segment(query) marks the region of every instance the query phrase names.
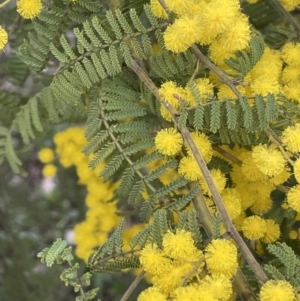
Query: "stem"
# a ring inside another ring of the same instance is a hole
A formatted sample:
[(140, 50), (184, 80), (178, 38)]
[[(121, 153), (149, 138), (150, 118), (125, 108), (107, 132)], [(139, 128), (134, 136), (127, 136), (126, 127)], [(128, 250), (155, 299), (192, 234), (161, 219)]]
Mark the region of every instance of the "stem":
[(267, 131), (266, 132), (269, 138), (279, 149), (284, 157), (291, 165), (292, 166), (294, 166), (294, 161), (290, 159), (290, 158), (287, 154), (283, 147), (282, 148), (282, 144), (273, 136), (271, 132)]
[(128, 300), (128, 299), (134, 290), (142, 279), (146, 273), (144, 270), (135, 278), (135, 279), (131, 284), (125, 293), (120, 300), (120, 301), (124, 301)]
[(233, 155), (220, 147), (217, 145), (213, 145), (212, 148), (219, 153), (228, 159), (240, 166), (242, 166), (243, 162)]
[(203, 256), (196, 262), (195, 263), (192, 269), (187, 273), (183, 279), (182, 279), (180, 287), (181, 286), (186, 286), (188, 281), (193, 274), (198, 274), (197, 271), (199, 268), (201, 263), (205, 262), (204, 256)]
[(0, 10), (2, 8), (10, 2), (13, 0), (7, 0), (5, 1), (4, 2), (0, 4)]
[[(82, 297), (84, 301), (88, 300), (86, 297), (85, 293), (83, 289), (80, 281), (78, 277), (77, 272), (76, 273), (76, 283), (79, 284), (79, 290)], [(67, 262), (70, 267), (74, 267), (73, 266), (71, 261), (67, 261)]]
[[(112, 140), (119, 152), (124, 158), (131, 167), (132, 168), (133, 168), (136, 173), (144, 183), (147, 186), (151, 189), (151, 191), (155, 193), (156, 191), (156, 189), (148, 182), (144, 180), (144, 176), (143, 175), (139, 170), (135, 168), (133, 163), (131, 159), (123, 153), (123, 148), (119, 142), (118, 140), (110, 129), (110, 126), (107, 121), (105, 117), (105, 115), (101, 107), (100, 110), (100, 115), (104, 125), (106, 128)], [(102, 105), (101, 99), (100, 101), (100, 105)]]
[(213, 72), (227, 85), (229, 86), (235, 95), (239, 98), (241, 97), (241, 95), (239, 91), (238, 91), (236, 87), (231, 80), (229, 80), (225, 74), (216, 66), (204, 55), (202, 53), (195, 44), (191, 48), (197, 58)]
[[(211, 192), (213, 199), (218, 210), (221, 215), (224, 224), (228, 232), (234, 240), (241, 251), (244, 257), (248, 263), (250, 265), (258, 280), (265, 283), (268, 279), (261, 267), (255, 259), (251, 252), (248, 248), (244, 241), (236, 229), (233, 224), (222, 200), (221, 196), (214, 183), (211, 175), (207, 167), (202, 155), (198, 149), (189, 131), (186, 127), (182, 127), (180, 130), (184, 140), (187, 142), (200, 169), (204, 177)], [(161, 99), (159, 96), (157, 87), (155, 85), (142, 68), (134, 61), (130, 67), (137, 75), (149, 88), (165, 107), (169, 111), (172, 116), (175, 123), (177, 123), (176, 117), (174, 113), (174, 108), (169, 104)]]
[(276, 7), (285, 17), (293, 26), (296, 31), (298, 36), (299, 36), (300, 30), (300, 25), (298, 23), (293, 17), (283, 6), (278, 0), (271, 0)]
[(213, 224), (211, 215), (209, 210), (206, 204), (202, 191), (200, 191), (192, 201), (198, 217), (200, 222), (204, 229), (207, 235), (210, 237), (212, 236), (212, 226)]
[(223, 222), (228, 232), (236, 243), (249, 265), (250, 265), (258, 280), (265, 283), (268, 279), (261, 267), (255, 259), (251, 252), (242, 238), (234, 226), (221, 197), (221, 196), (214, 183), (211, 175), (207, 167), (203, 157), (192, 138), (190, 133), (186, 127), (185, 127), (180, 130), (184, 139), (188, 144), (199, 167), (203, 175), (210, 190), (215, 204), (218, 210), (221, 215)]

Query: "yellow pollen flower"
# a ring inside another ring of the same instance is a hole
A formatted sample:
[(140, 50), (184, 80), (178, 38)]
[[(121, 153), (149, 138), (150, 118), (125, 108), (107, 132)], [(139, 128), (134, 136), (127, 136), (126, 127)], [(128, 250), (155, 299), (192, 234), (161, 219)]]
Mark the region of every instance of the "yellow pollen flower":
[(295, 300), (295, 296), (292, 285), (288, 282), (284, 280), (268, 280), (262, 287), (260, 293), (260, 300), (263, 301), (293, 301)]
[(220, 39), (220, 41), (228, 51), (236, 51), (245, 49), (248, 45), (250, 38), (250, 26), (248, 20), (246, 16), (242, 14), (239, 14), (233, 21), (227, 29), (222, 35)]
[(234, 219), (238, 217), (241, 213), (241, 203), (240, 196), (237, 190), (233, 188), (227, 188), (223, 190), (221, 195), (225, 206), (231, 219)]
[(1, 27), (3, 26), (0, 26), (0, 50), (4, 49), (4, 48), (8, 41), (8, 35), (6, 31)]
[(286, 146), (289, 151), (294, 152), (300, 152), (300, 124), (296, 122), (295, 126), (290, 126), (285, 129), (282, 134), (282, 138), (281, 136), (284, 145)]
[(46, 177), (54, 177), (56, 175), (57, 169), (53, 164), (47, 164), (43, 167), (42, 172), (43, 176)]
[(49, 163), (53, 161), (54, 157), (54, 153), (52, 149), (48, 148), (44, 148), (38, 152), (38, 156), (39, 160), (43, 163)]
[(178, 287), (179, 287), (182, 281), (183, 277), (184, 277), (190, 272), (192, 268), (191, 264), (182, 264), (177, 266), (175, 265), (169, 270), (165, 273), (157, 275), (154, 275), (151, 279), (152, 282), (154, 286), (155, 286), (161, 291), (167, 294), (171, 293), (172, 292)]
[(300, 185), (296, 185), (289, 190), (287, 194), (287, 200), (288, 206), (295, 210), (295, 211), (299, 213), (300, 211)]
[(183, 157), (180, 162), (179, 165), (178, 173), (188, 180), (193, 181), (199, 180), (202, 174), (198, 165), (196, 161), (193, 157), (189, 156), (187, 157)]
[(262, 173), (256, 166), (256, 165), (253, 160), (253, 158), (250, 152), (247, 152), (247, 156), (243, 161), (242, 167), (241, 167), (243, 175), (246, 176), (244, 177), (250, 181), (255, 181), (267, 178), (267, 176)]
[(261, 94), (262, 96), (266, 96), (268, 93), (276, 95), (281, 91), (279, 83), (277, 78), (276, 77), (261, 75), (262, 76), (258, 76), (251, 85), (251, 89), (254, 94)]
[(230, 277), (234, 276), (237, 270), (238, 265), (237, 260), (237, 250), (234, 244), (228, 240), (222, 239), (216, 239), (211, 241), (211, 243), (206, 247), (205, 252), (205, 258), (206, 264), (208, 269), (211, 274), (222, 274), (226, 276), (226, 277)]
[(43, 7), (42, 4), (41, 0), (19, 0), (17, 3), (17, 12), (25, 19), (33, 19), (39, 15)]
[(172, 297), (172, 301), (185, 301), (198, 300), (213, 301), (222, 300), (214, 296), (214, 292), (212, 290), (208, 289), (203, 285), (199, 285), (191, 284), (190, 285), (183, 287), (179, 287), (175, 289), (172, 295), (174, 295), (174, 300)]
[(164, 40), (166, 49), (170, 50), (176, 53), (185, 51), (193, 44), (197, 41), (198, 33), (197, 35), (198, 26), (198, 22), (196, 18), (189, 18), (188, 16), (184, 16), (184, 17), (177, 19), (173, 24), (168, 26), (168, 27), (164, 33)]
[(289, 233), (289, 238), (293, 240), (297, 239), (298, 237), (298, 232), (295, 230), (291, 230)]
[(203, 287), (209, 291), (213, 291), (215, 298), (221, 301), (228, 301), (232, 293), (232, 285), (230, 279), (222, 274), (217, 275), (207, 276), (203, 279)]
[(295, 66), (300, 64), (299, 60), (300, 54), (300, 43), (299, 43), (289, 42), (291, 43), (287, 43), (283, 48), (281, 52), (281, 55), (284, 62), (285, 62), (289, 65)]
[[(163, 250), (166, 255), (174, 259), (191, 259), (191, 255), (197, 254), (197, 249), (194, 245), (194, 240), (193, 240), (191, 232), (189, 232), (185, 230), (177, 230), (175, 234), (170, 231), (165, 234), (163, 238)], [(202, 253), (200, 250), (198, 254), (199, 256), (198, 260), (201, 257)]]
[(271, 198), (269, 197), (262, 197), (259, 195), (257, 196), (255, 201), (250, 208), (253, 213), (257, 215), (261, 215), (267, 213), (272, 207), (273, 203)]
[(183, 144), (183, 140), (180, 133), (179, 134), (175, 128), (168, 128), (166, 129), (160, 130), (157, 134), (155, 138), (155, 146), (158, 151), (164, 155), (173, 156), (177, 154), (180, 150)]
[(159, 18), (167, 19), (168, 18), (168, 14), (167, 13), (161, 5), (158, 0), (150, 0), (150, 4), (151, 10), (156, 17)]
[(295, 162), (293, 167), (294, 171), (294, 175), (298, 183), (300, 183), (300, 159), (297, 159)]
[(220, 0), (214, 0), (206, 4), (203, 8), (203, 10), (200, 15), (200, 22), (205, 30), (209, 32), (212, 37), (216, 37), (217, 35), (221, 34), (227, 30), (238, 15), (239, 14), (240, 6), (239, 1), (233, 0), (226, 0), (228, 1)]
[(280, 236), (280, 228), (278, 224), (272, 219), (268, 219), (266, 220), (267, 230), (263, 239), (262, 238), (263, 242), (268, 243), (272, 243), (278, 240)]
[(254, 162), (257, 168), (264, 174), (271, 177), (275, 176), (281, 173), (283, 170), (285, 166), (285, 160), (283, 156), (279, 150), (271, 148), (269, 148), (265, 145), (261, 145), (253, 147), (252, 156)]
[(286, 66), (283, 71), (282, 74), (282, 81), (287, 84), (287, 83), (294, 82), (299, 82), (300, 78), (300, 71), (298, 66), (297, 65), (295, 66)]
[(165, 0), (165, 2), (168, 8), (173, 12), (179, 15), (189, 13), (190, 9), (194, 6), (194, 0)]
[(294, 101), (300, 102), (300, 83), (298, 82), (291, 82), (283, 86), (283, 92), (286, 97), (287, 98)]
[(168, 270), (172, 268), (172, 263), (170, 259), (166, 258), (162, 250), (157, 247), (157, 245), (153, 244), (149, 244), (144, 247), (140, 253), (140, 262), (144, 270), (152, 274), (161, 274)]
[(167, 301), (167, 296), (161, 292), (158, 288), (154, 286), (155, 287), (150, 287), (145, 290), (141, 292), (137, 299), (137, 301)]
[(263, 238), (267, 231), (267, 225), (265, 220), (258, 216), (253, 215), (253, 216), (248, 217), (243, 221), (242, 228), (243, 233), (246, 238), (253, 240), (257, 240)]

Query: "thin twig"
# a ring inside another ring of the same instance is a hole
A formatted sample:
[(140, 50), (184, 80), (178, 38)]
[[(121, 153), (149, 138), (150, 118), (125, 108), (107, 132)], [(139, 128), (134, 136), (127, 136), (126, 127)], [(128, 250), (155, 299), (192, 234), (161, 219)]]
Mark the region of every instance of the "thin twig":
[(216, 151), (222, 155), (226, 158), (230, 160), (236, 164), (240, 166), (242, 166), (243, 162), (239, 159), (230, 153), (220, 147), (221, 146), (216, 145), (212, 145), (212, 148)]
[(131, 284), (120, 300), (120, 301), (124, 301), (128, 300), (128, 299), (134, 290), (142, 279), (146, 273), (144, 270), (135, 278), (135, 279)]
[(299, 36), (300, 32), (300, 26), (299, 24), (294, 18), (283, 6), (280, 2), (281, 1), (275, 0), (271, 0), (276, 7), (285, 17), (288, 21), (292, 24), (296, 31), (298, 36)]
[(216, 66), (200, 51), (196, 45), (193, 45), (191, 48), (197, 58), (213, 72), (227, 85), (229, 86), (235, 95), (239, 98), (241, 97), (241, 95), (239, 91), (238, 91), (236, 87), (230, 79)]
[(0, 4), (0, 10), (2, 8), (10, 2), (13, 0), (7, 0), (5, 1), (4, 2)]
[[(198, 165), (203, 175), (210, 190), (215, 204), (221, 216), (228, 233), (233, 238), (249, 265), (250, 265), (258, 280), (264, 283), (268, 280), (266, 275), (261, 267), (255, 259), (251, 252), (238, 232), (234, 226), (230, 217), (223, 202), (220, 194), (213, 181), (213, 179), (208, 169), (205, 161), (201, 153), (197, 147), (189, 131), (186, 127), (182, 127), (180, 130), (184, 140), (186, 141), (189, 146)], [(161, 99), (159, 95), (157, 87), (155, 85), (143, 69), (134, 61), (130, 67), (138, 76), (150, 89), (165, 107), (169, 112), (172, 116), (175, 123), (177, 123), (176, 114), (174, 114), (174, 108), (168, 103)]]

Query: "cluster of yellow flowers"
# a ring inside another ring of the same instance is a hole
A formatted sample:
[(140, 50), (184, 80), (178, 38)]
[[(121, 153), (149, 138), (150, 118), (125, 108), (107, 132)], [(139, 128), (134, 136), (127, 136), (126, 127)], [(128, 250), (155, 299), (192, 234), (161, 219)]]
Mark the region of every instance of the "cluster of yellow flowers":
[[(71, 127), (63, 131), (59, 132), (54, 136), (54, 140), (56, 147), (56, 154), (60, 164), (65, 168), (75, 166), (80, 185), (86, 186), (87, 192), (85, 200), (87, 208), (86, 217), (84, 221), (75, 226), (75, 242), (77, 246), (76, 255), (80, 258), (86, 261), (93, 250), (104, 243), (120, 221), (120, 217), (116, 215), (117, 208), (115, 202), (108, 202), (113, 198), (113, 194), (119, 183), (113, 184), (104, 181), (99, 177), (99, 173), (105, 164), (100, 165), (97, 169), (93, 170), (88, 167), (89, 158), (81, 152), (82, 148), (87, 142), (84, 133), (84, 129), (80, 127)], [(56, 166), (52, 164), (56, 155), (51, 148), (43, 148), (38, 153), (38, 157), (41, 162), (45, 164), (43, 168), (42, 172), (45, 177), (51, 177), (55, 176), (57, 170)], [(129, 250), (130, 240), (138, 232), (144, 228), (144, 224), (135, 224), (125, 229), (123, 233), (124, 251)]]
[[(177, 18), (174, 23), (167, 28), (164, 34), (165, 47), (169, 50), (177, 53), (186, 51), (191, 46), (195, 43), (209, 45), (213, 48), (220, 45), (228, 52), (232, 52), (244, 49), (248, 44), (250, 37), (250, 26), (247, 18), (240, 11), (240, 4), (238, 0), (229, 0), (225, 1), (221, 0), (208, 1), (204, 0), (190, 0), (186, 1), (180, 0), (165, 0), (165, 3), (170, 11), (176, 14)], [(157, 0), (151, 0), (151, 7), (154, 14), (158, 17), (163, 18), (167, 18), (167, 13)]]
[[(184, 52), (195, 43), (209, 45), (208, 55), (218, 68), (234, 77), (238, 73), (225, 64), (224, 60), (235, 56), (236, 50), (246, 50), (251, 36), (250, 26), (247, 17), (241, 13), (241, 8), (238, 0), (217, 0), (213, 1), (203, 0), (176, 1), (170, 0), (165, 2), (168, 8), (178, 16), (174, 23), (168, 26), (164, 34), (165, 47), (174, 52)], [(265, 96), (269, 93), (276, 95), (283, 94), (289, 99), (300, 102), (300, 70), (299, 65), (300, 43), (289, 42), (280, 50), (272, 50), (267, 47), (261, 59), (236, 88), (241, 94), (251, 98), (258, 94)], [(217, 95), (219, 99), (236, 97), (229, 87), (218, 80), (214, 74), (210, 73), (211, 82), (207, 79), (197, 79), (196, 83), (200, 91), (203, 103), (213, 95), (213, 87), (218, 89)], [(176, 83), (168, 82), (161, 85), (160, 94), (177, 110), (181, 104), (173, 97), (173, 93), (177, 94), (191, 106), (196, 104), (187, 88), (178, 87)], [(158, 0), (151, 0), (151, 5), (154, 15), (163, 18), (168, 16)], [(170, 121), (171, 117), (165, 108), (161, 108), (161, 114), (165, 119)], [(300, 1), (281, 1), (288, 7), (298, 5)]]
[[(225, 188), (227, 184), (227, 178), (219, 169), (211, 169), (212, 178), (221, 195), (226, 208), (237, 229), (243, 232), (245, 237), (252, 240), (259, 240), (264, 243), (272, 243), (279, 239), (280, 235), (280, 226), (271, 218), (265, 219), (261, 217), (273, 208), (273, 202), (271, 198), (271, 192), (275, 190), (278, 186), (288, 180), (292, 173), (288, 164), (293, 165), (293, 172), (298, 183), (300, 183), (300, 158), (293, 162), (292, 158), (294, 154), (300, 152), (300, 123), (293, 126), (287, 127), (282, 136), (283, 147), (278, 148), (275, 144), (254, 146), (251, 151), (244, 148), (235, 147), (231, 149), (227, 146), (222, 146), (223, 150), (239, 160), (240, 164), (233, 164), (233, 169), (229, 176), (232, 181), (231, 188)], [(179, 164), (178, 173), (182, 175), (189, 181), (198, 181), (206, 198), (207, 204), (213, 214), (216, 210), (209, 189), (196, 162), (187, 146), (184, 144), (187, 156), (183, 156)], [(182, 149), (183, 143), (182, 138), (175, 128), (169, 128), (161, 130), (157, 134), (155, 140), (156, 149), (163, 154), (167, 156), (173, 156), (178, 154)], [(295, 219), (295, 228), (291, 233), (291, 238), (295, 239), (298, 235), (294, 233), (299, 231), (296, 226), (296, 222), (300, 220), (300, 185), (296, 185), (287, 192), (287, 202), (282, 205), (284, 209), (290, 208), (294, 210), (298, 213)], [(211, 160), (212, 155), (220, 156), (220, 154), (212, 150), (211, 143), (206, 135), (202, 133), (194, 132), (192, 135), (198, 148), (203, 154), (204, 159), (208, 162)], [(246, 218), (245, 210), (250, 209), (253, 215)]]
[(51, 163), (55, 160), (54, 159), (55, 156), (53, 150), (49, 148), (42, 148), (38, 153), (38, 158), (40, 161), (41, 162), (45, 164), (42, 170), (42, 173), (44, 177), (53, 177), (56, 175), (57, 169), (55, 165)]
[[(234, 300), (234, 293), (231, 282), (233, 276), (237, 273), (238, 265), (238, 256), (237, 249), (231, 241), (224, 239), (215, 239), (210, 242), (203, 252), (195, 247), (191, 232), (184, 230), (177, 230), (176, 233), (169, 231), (164, 235), (161, 248), (154, 244), (148, 244), (140, 251), (140, 260), (142, 267), (149, 275), (150, 281), (153, 285), (142, 292), (136, 301), (188, 301), (193, 300), (202, 301), (221, 301)], [(295, 300), (296, 296), (295, 292), (290, 283), (284, 280), (268, 280), (261, 288), (259, 296), (261, 301), (290, 301)]]
[(89, 158), (84, 155), (81, 151), (82, 147), (86, 144), (86, 139), (84, 135), (84, 129), (79, 127), (71, 127), (54, 135), (54, 141), (56, 145), (56, 152), (61, 164), (65, 169), (74, 165), (79, 179), (79, 183), (86, 186), (87, 192), (85, 202), (88, 207), (85, 220), (75, 226), (75, 241), (77, 245), (76, 255), (86, 261), (94, 248), (104, 243), (107, 239), (110, 233), (117, 225), (120, 219), (115, 213), (117, 209), (115, 202), (107, 202), (112, 199), (114, 190), (116, 185), (108, 182), (104, 182), (98, 175), (103, 165), (94, 170), (88, 167)]
[(177, 230), (176, 233), (169, 231), (164, 235), (161, 248), (154, 244), (147, 244), (140, 253), (140, 261), (143, 269), (151, 275), (150, 280), (153, 286), (142, 292), (138, 298), (138, 301), (147, 301), (152, 300), (161, 301), (165, 301), (170, 297), (173, 301), (207, 300), (205, 301), (216, 300), (228, 301), (232, 293), (232, 287), (230, 279), (236, 274), (238, 265), (237, 258), (237, 250), (233, 243), (224, 239), (214, 239), (206, 248), (204, 253), (195, 247), (193, 238), (191, 233), (185, 230)]

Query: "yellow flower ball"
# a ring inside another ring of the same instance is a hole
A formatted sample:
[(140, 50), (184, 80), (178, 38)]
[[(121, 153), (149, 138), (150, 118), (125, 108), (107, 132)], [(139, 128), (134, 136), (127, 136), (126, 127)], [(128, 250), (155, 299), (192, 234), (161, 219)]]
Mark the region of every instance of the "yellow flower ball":
[(300, 152), (300, 124), (296, 122), (295, 126), (290, 126), (285, 129), (282, 134), (282, 141), (283, 143), (289, 151), (294, 152)]
[(157, 287), (150, 287), (145, 290), (141, 292), (137, 299), (137, 301), (167, 301), (167, 295), (163, 294)]
[(243, 233), (245, 237), (252, 240), (256, 240), (260, 239), (264, 237), (267, 231), (267, 225), (265, 220), (258, 216), (252, 216), (248, 217), (243, 221), (242, 228)]
[(205, 258), (206, 264), (208, 269), (211, 274), (222, 274), (227, 277), (231, 277), (236, 274), (238, 265), (237, 260), (237, 250), (234, 244), (228, 240), (222, 239), (216, 239), (211, 241), (211, 243), (206, 247), (205, 252)]
[(25, 19), (33, 19), (39, 15), (43, 7), (42, 5), (42, 1), (40, 0), (18, 0), (17, 5), (17, 12)]
[(175, 289), (171, 296), (174, 296), (171, 301), (185, 301), (198, 300), (213, 301), (222, 300), (216, 298), (213, 291), (211, 289), (207, 288), (203, 285), (199, 285), (191, 284), (190, 285), (183, 287), (182, 286)]
[(263, 301), (291, 301), (295, 300), (295, 296), (292, 285), (288, 282), (284, 280), (269, 280), (263, 285), (260, 291), (260, 300)]
[(276, 176), (282, 172), (285, 166), (286, 162), (283, 156), (279, 150), (271, 148), (269, 148), (265, 145), (261, 145), (253, 147), (252, 156), (254, 162), (257, 168), (264, 174), (270, 177)]
[[(259, 170), (254, 162), (253, 158), (250, 152), (247, 152), (247, 156), (243, 161), (242, 167), (241, 167), (243, 175), (244, 175), (247, 180), (251, 181), (255, 181), (260, 180), (265, 178), (266, 180), (267, 176), (260, 171), (262, 170)], [(238, 169), (237, 178), (239, 179), (240, 172)]]
[(230, 279), (222, 274), (217, 275), (207, 276), (203, 279), (202, 285), (204, 289), (213, 292), (214, 296), (217, 300), (224, 301), (225, 301), (229, 300), (230, 296), (231, 296), (233, 291), (232, 289), (232, 285)]
[(295, 162), (293, 167), (294, 171), (294, 175), (298, 183), (300, 183), (300, 159), (297, 159)]
[(264, 237), (263, 237), (262, 241), (265, 243), (272, 243), (278, 240), (280, 236), (280, 228), (278, 224), (272, 219), (267, 219), (266, 222), (267, 230)]
[(256, 94), (260, 94), (263, 96), (267, 96), (268, 92), (269, 93), (276, 95), (281, 92), (281, 89), (277, 78), (272, 76), (268, 76), (262, 75), (260, 76), (258, 76), (251, 85), (251, 87), (252, 93)]
[(187, 259), (191, 260), (191, 258), (193, 255), (198, 253), (199, 260), (200, 256), (201, 258), (202, 252), (195, 247), (191, 232), (184, 230), (177, 230), (176, 233), (171, 233), (173, 232), (169, 231), (164, 235), (163, 240), (163, 250), (166, 255), (171, 258), (176, 259)]
[(4, 49), (4, 48), (8, 41), (8, 35), (6, 31), (1, 27), (3, 26), (0, 26), (0, 50)]
[(295, 101), (299, 103), (300, 101), (300, 83), (296, 82), (291, 82), (283, 86), (283, 92), (286, 98), (287, 98), (291, 100)]
[(293, 240), (297, 239), (298, 237), (298, 231), (294, 230), (291, 230), (289, 233), (289, 238)]
[(155, 138), (155, 146), (158, 151), (164, 155), (173, 156), (177, 154), (180, 150), (183, 144), (183, 140), (181, 134), (177, 132), (178, 131), (174, 128), (169, 128), (161, 130), (157, 133), (157, 134)]
[(47, 164), (43, 167), (42, 172), (43, 176), (46, 177), (54, 177), (56, 175), (57, 169), (53, 164)]
[(189, 13), (190, 9), (194, 6), (194, 0), (165, 0), (165, 2), (168, 8), (173, 12), (179, 15)]
[(227, 188), (223, 190), (221, 195), (225, 206), (229, 215), (231, 219), (234, 219), (238, 217), (241, 213), (241, 202), (239, 192), (234, 188)]
[(181, 264), (179, 265), (173, 265), (173, 266), (170, 270), (163, 274), (155, 275), (151, 278), (151, 280), (154, 286), (155, 286), (161, 291), (167, 294), (169, 294), (173, 292), (176, 288), (180, 286), (183, 278), (184, 277), (190, 272), (192, 268), (191, 264)]
[(191, 181), (194, 181), (199, 180), (202, 174), (198, 165), (196, 161), (193, 157), (189, 156), (187, 157), (183, 157), (180, 162), (179, 164), (178, 173), (182, 175), (183, 175), (184, 178)]
[(239, 1), (233, 0), (226, 0), (228, 1), (220, 0), (215, 0), (210, 2), (203, 6), (203, 10), (200, 15), (200, 23), (207, 33), (208, 31), (210, 35), (213, 39), (218, 35), (224, 33), (228, 29), (239, 14), (240, 9), (240, 5)]
[(292, 208), (294, 210), (299, 213), (300, 211), (300, 185), (296, 185), (289, 190), (287, 194), (287, 200), (288, 206)]
[(285, 62), (289, 65), (296, 66), (300, 64), (299, 60), (300, 54), (300, 43), (297, 43), (291, 42), (286, 44), (285, 45), (281, 51), (281, 55), (284, 62)]
[(253, 204), (250, 208), (253, 213), (257, 215), (261, 215), (267, 213), (272, 207), (273, 203), (271, 198), (269, 197), (260, 197), (259, 194), (256, 198), (255, 202)]
[(183, 17), (178, 19), (172, 24), (168, 26), (164, 33), (164, 41), (166, 49), (167, 49), (175, 53), (184, 52), (197, 41), (197, 36), (198, 22), (196, 18), (190, 18), (187, 16)]
[(172, 267), (172, 261), (168, 258), (165, 255), (162, 250), (157, 247), (157, 245), (153, 244), (149, 244), (144, 247), (140, 253), (140, 262), (144, 270), (154, 275), (158, 275), (163, 273), (171, 269)]
[(158, 0), (150, 0), (150, 4), (151, 10), (156, 17), (159, 18), (166, 19), (168, 18), (168, 14), (167, 13), (161, 5)]
[(53, 161), (54, 159), (54, 153), (52, 149), (48, 148), (44, 148), (38, 152), (38, 159), (43, 163), (49, 163)]
[(248, 45), (249, 43), (251, 30), (250, 29), (250, 25), (248, 19), (245, 15), (241, 14), (238, 14), (232, 21), (227, 29), (222, 35), (220, 39), (220, 41), (228, 51), (236, 51), (245, 49)]

